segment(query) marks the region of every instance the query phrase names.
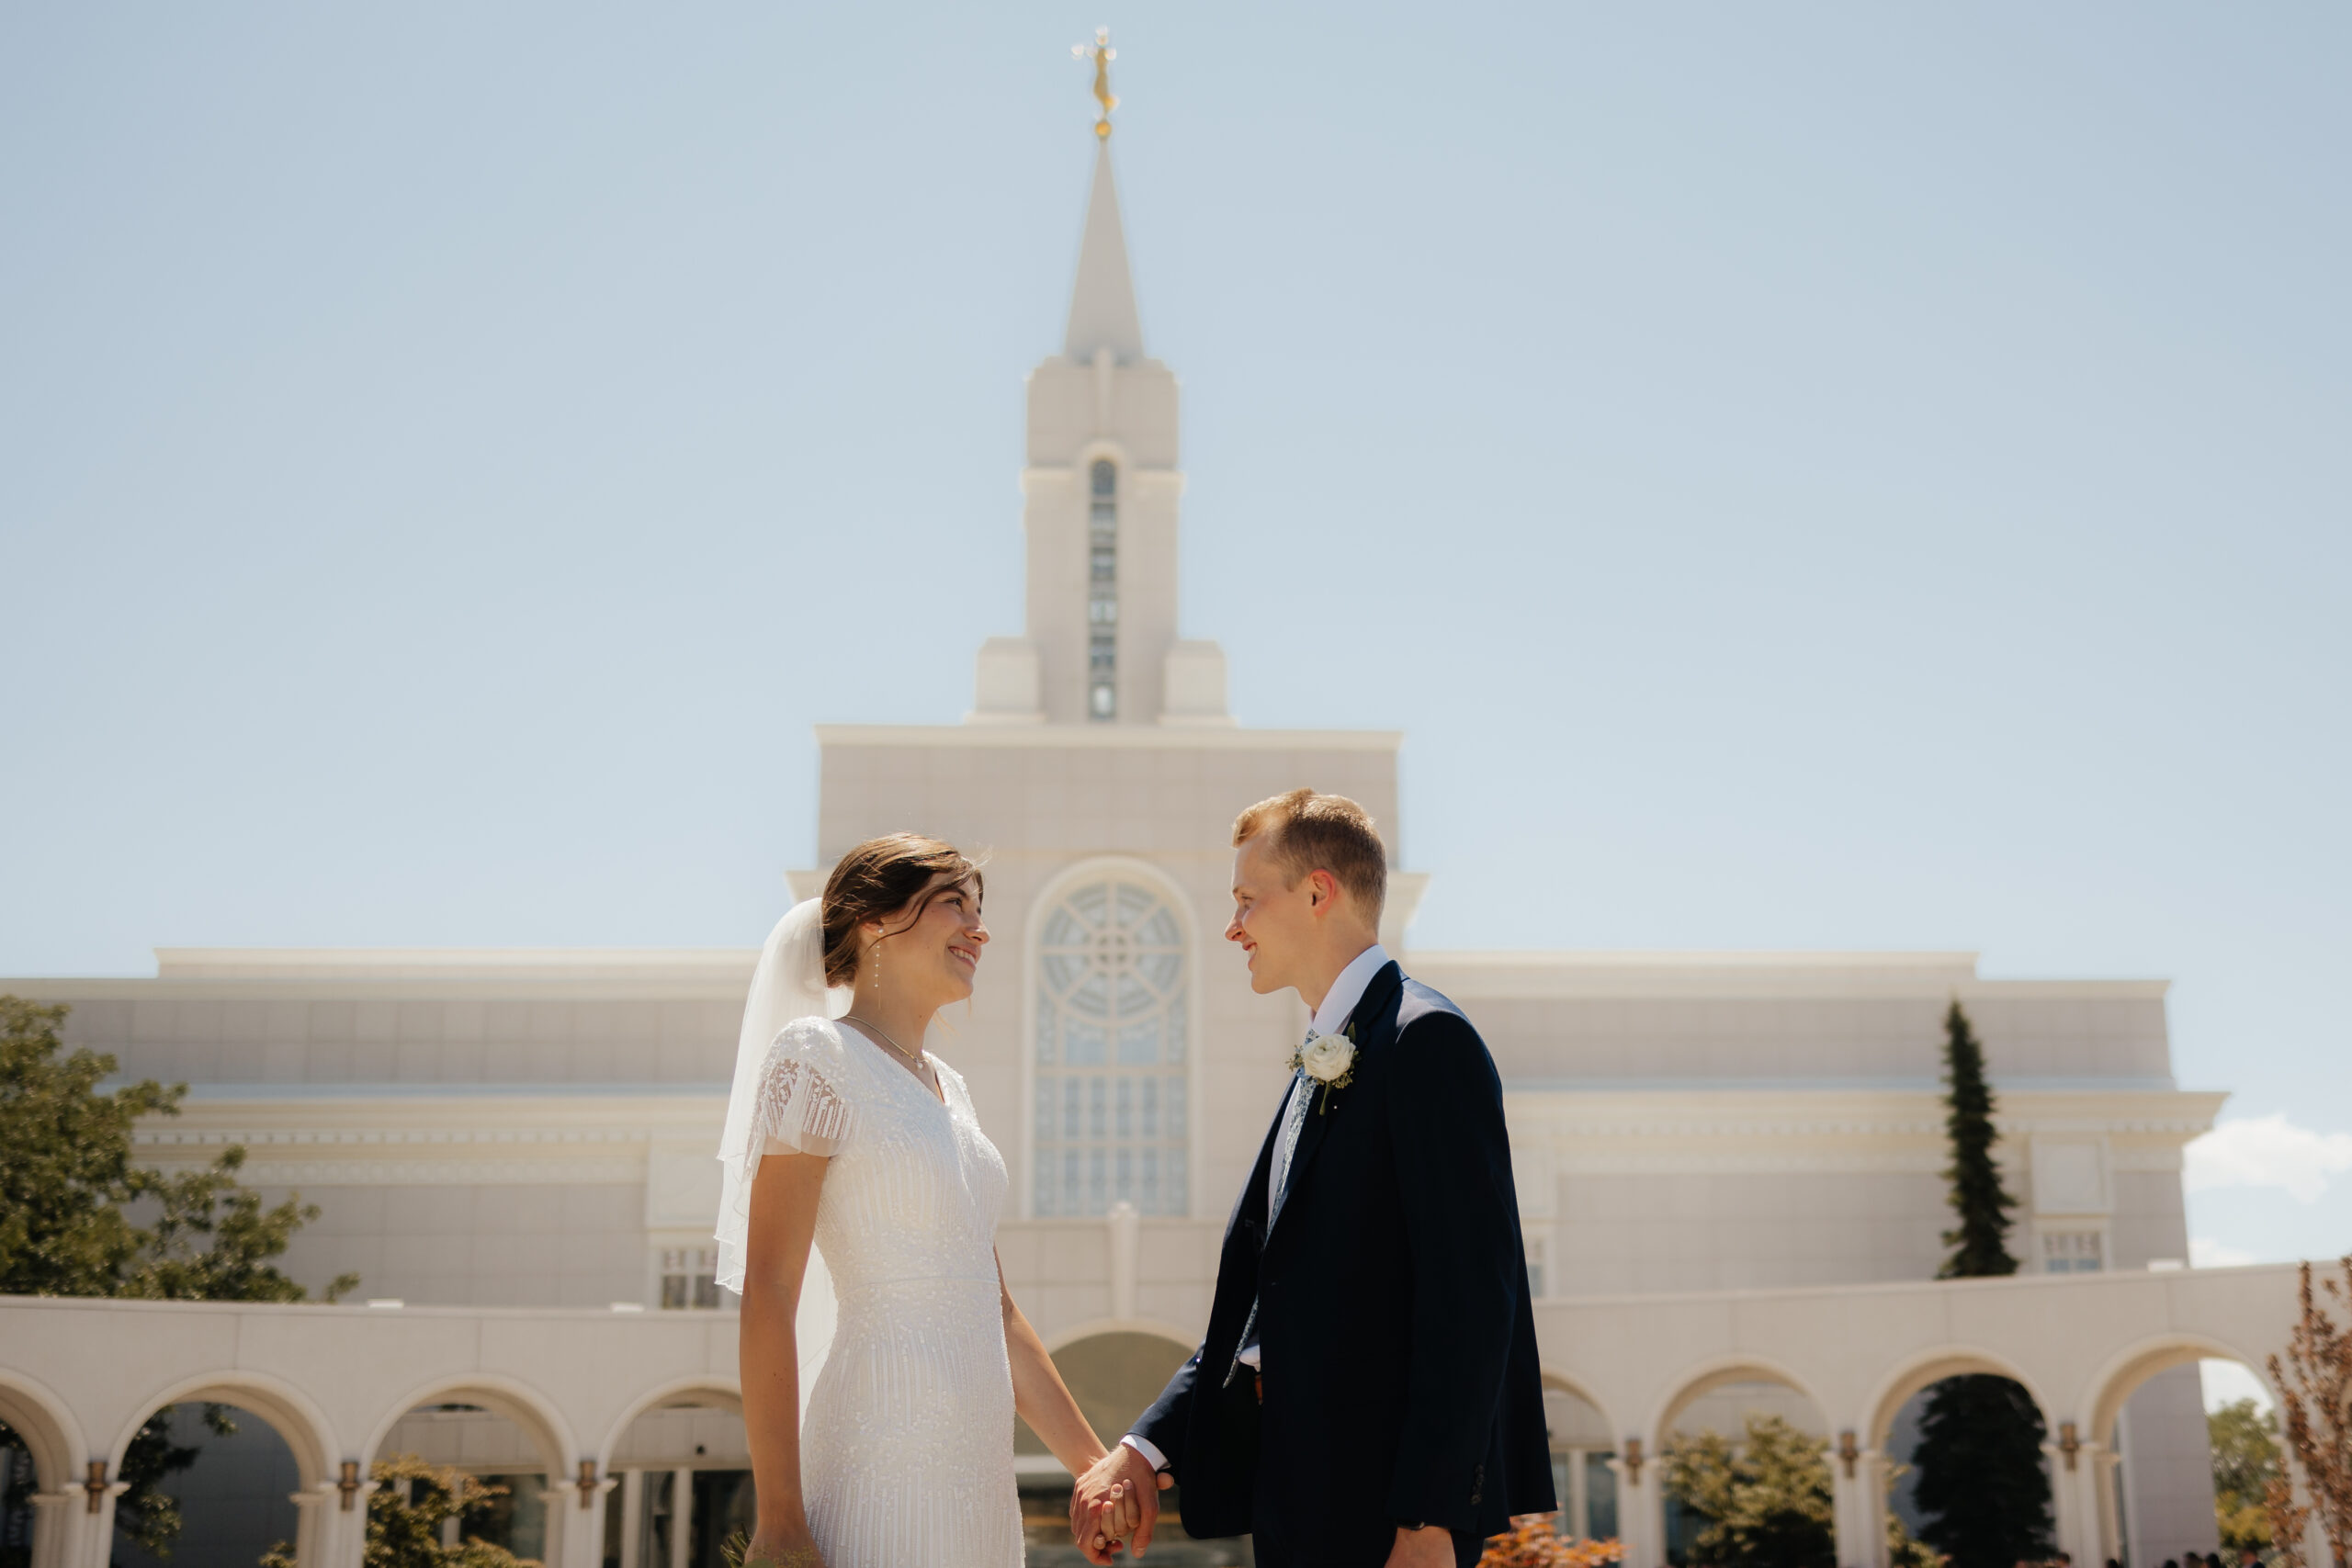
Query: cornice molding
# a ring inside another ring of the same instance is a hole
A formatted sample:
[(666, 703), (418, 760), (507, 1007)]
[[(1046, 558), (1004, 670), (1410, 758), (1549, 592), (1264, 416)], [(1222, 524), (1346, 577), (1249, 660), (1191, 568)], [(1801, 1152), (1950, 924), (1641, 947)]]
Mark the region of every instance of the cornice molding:
[[(435, 1158), (314, 1160), (254, 1159), (240, 1172), (248, 1184), (309, 1187), (354, 1186), (451, 1186), (592, 1184), (635, 1185), (646, 1179), (646, 1166), (641, 1156), (558, 1159), (443, 1159)], [(164, 1169), (192, 1168), (192, 1162), (156, 1161)]]
[(1049, 724), (1036, 725), (863, 726), (826, 724), (814, 727), (821, 749), (956, 749), (1207, 750), (1366, 751), (1395, 754), (1403, 744), (1403, 731), (1262, 729), (1237, 728), (1169, 728), (1141, 724)]

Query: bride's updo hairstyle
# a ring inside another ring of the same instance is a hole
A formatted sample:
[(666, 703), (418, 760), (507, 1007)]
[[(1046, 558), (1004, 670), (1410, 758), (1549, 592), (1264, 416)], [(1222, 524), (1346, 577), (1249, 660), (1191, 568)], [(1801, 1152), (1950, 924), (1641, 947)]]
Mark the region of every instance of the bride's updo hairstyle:
[[(860, 964), (858, 928), (865, 921), (886, 922), (886, 937), (920, 920), (933, 897), (968, 882), (977, 898), (985, 891), (979, 865), (948, 843), (926, 835), (903, 831), (869, 840), (844, 853), (831, 874), (822, 895), (821, 908), (826, 985), (837, 987), (852, 985)], [(892, 919), (920, 896), (923, 901), (900, 920)], [(925, 896), (925, 891), (943, 872), (948, 878)]]

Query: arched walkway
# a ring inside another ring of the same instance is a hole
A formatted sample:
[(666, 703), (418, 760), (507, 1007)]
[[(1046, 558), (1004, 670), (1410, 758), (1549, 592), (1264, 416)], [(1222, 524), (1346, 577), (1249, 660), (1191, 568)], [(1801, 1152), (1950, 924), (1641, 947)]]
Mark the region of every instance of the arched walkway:
[(728, 1533), (752, 1529), (755, 1501), (740, 1389), (733, 1381), (706, 1375), (682, 1378), (663, 1383), (633, 1401), (605, 1436), (599, 1454), (601, 1510), (596, 1516), (603, 1562), (625, 1568), (665, 1568), (682, 1542), (693, 1568), (709, 1560)]
[(366, 1440), (362, 1472), (403, 1452), (414, 1453), (431, 1463), (454, 1466), (507, 1490), (497, 1504), (499, 1523), (488, 1533), (523, 1555), (560, 1561), (567, 1532), (582, 1529), (571, 1504), (580, 1492), (571, 1472), (577, 1446), (568, 1420), (539, 1391), (517, 1379), (472, 1375), (428, 1382), (402, 1396)]
[(31, 1562), (39, 1568), (47, 1563), (65, 1561), (69, 1534), (84, 1517), (84, 1495), (79, 1491), (76, 1457), (88, 1450), (78, 1424), (66, 1403), (28, 1374), (0, 1372), (0, 1421), (16, 1436), (31, 1465), (31, 1495), (24, 1499), (31, 1517), (9, 1522), (9, 1528), (28, 1528), (30, 1536)]
[[(107, 1459), (107, 1473), (117, 1478), (103, 1511), (105, 1538), (115, 1540), (125, 1457), (149, 1420), (160, 1412), (211, 1404), (226, 1406), (232, 1415), (261, 1421), (282, 1442), (294, 1468), (294, 1483), (289, 1498), (294, 1517), (291, 1530), (266, 1532), (274, 1539), (289, 1538), (298, 1562), (307, 1567), (323, 1561), (334, 1523), (326, 1517), (337, 1507), (336, 1439), (328, 1418), (308, 1393), (281, 1379), (243, 1370), (207, 1372), (178, 1380), (147, 1400), (137, 1416), (118, 1431)], [(220, 1438), (176, 1419), (175, 1439), (209, 1451)], [(189, 1520), (193, 1528), (203, 1529), (200, 1517)]]
[(1562, 1532), (1574, 1537), (1606, 1540), (1620, 1534), (1616, 1423), (1596, 1396), (1573, 1380), (1548, 1370), (1544, 1376), (1544, 1402)]
[[(1911, 1495), (1923, 1478), (1915, 1452), (1929, 1391), (1951, 1378), (1995, 1378), (2016, 1387), (2038, 1421), (2045, 1437), (2055, 1432), (2051, 1401), (2024, 1371), (2009, 1359), (1979, 1347), (1962, 1344), (1938, 1346), (1915, 1353), (1891, 1369), (1870, 1395), (1855, 1472), (1862, 1483), (1856, 1505), (1863, 1531), (1883, 1559), (1891, 1513), (1901, 1516), (1905, 1528), (1917, 1534), (1921, 1519)], [(2052, 1524), (2056, 1528), (2059, 1501), (2054, 1483), (2051, 1489)]]
[[(1826, 1440), (1830, 1427), (1826, 1404), (1805, 1377), (1778, 1359), (1745, 1354), (1704, 1360), (1681, 1370), (1649, 1422), (1648, 1455), (1656, 1476), (1628, 1487), (1619, 1514), (1630, 1541), (1637, 1532), (1651, 1554), (1646, 1560), (1662, 1563), (1689, 1551), (1692, 1539), (1704, 1525), (1703, 1517), (1672, 1495), (1668, 1483), (1668, 1454), (1676, 1443), (1708, 1432), (1738, 1445), (1753, 1421), (1780, 1421), (1810, 1439)], [(1834, 1556), (1835, 1535), (1824, 1544)]]
[[(2146, 1563), (2218, 1549), (2219, 1534), (2209, 1492), (2187, 1497), (2145, 1495), (2133, 1472), (2133, 1423), (2126, 1414), (2134, 1400), (2168, 1374), (2207, 1359), (2229, 1361), (2247, 1369), (2274, 1403), (2278, 1394), (2257, 1353), (2208, 1334), (2172, 1333), (2149, 1337), (2120, 1348), (2092, 1374), (2076, 1406), (2088, 1419), (2055, 1430), (2060, 1461), (2055, 1477), (2076, 1522), (2100, 1562), (2111, 1556)], [(2162, 1390), (2176, 1405), (2189, 1390), (2178, 1387)], [(2143, 1540), (2132, 1540), (2132, 1519)]]

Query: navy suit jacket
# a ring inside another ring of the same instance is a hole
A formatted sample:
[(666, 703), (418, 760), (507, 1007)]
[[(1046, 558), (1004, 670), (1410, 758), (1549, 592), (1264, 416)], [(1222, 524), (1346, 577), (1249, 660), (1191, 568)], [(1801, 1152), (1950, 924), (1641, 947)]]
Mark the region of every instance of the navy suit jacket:
[[(1317, 1094), (1294, 1156), (1288, 1195), (1270, 1232), (1264, 1216), (1280, 1110), (1227, 1224), (1206, 1339), (1133, 1429), (1162, 1450), (1179, 1484), (1182, 1524), (1193, 1537), (1258, 1536), (1261, 1561), (1380, 1564), (1401, 1521), (1445, 1525), (1463, 1544), (1506, 1529), (1510, 1517), (1555, 1508), (1523, 1246), (1498, 1075), (1485, 1043), (1457, 1007), (1389, 964), (1375, 975), (1350, 1019), (1357, 1048), (1350, 1087)], [(1264, 1370), (1262, 1406), (1236, 1352), (1254, 1300)]]

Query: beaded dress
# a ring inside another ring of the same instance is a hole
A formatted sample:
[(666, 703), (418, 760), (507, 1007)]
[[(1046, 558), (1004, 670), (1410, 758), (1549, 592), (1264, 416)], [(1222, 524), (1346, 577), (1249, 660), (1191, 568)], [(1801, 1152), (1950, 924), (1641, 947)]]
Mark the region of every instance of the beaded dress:
[(1019, 1568), (1024, 1554), (1012, 1458), (1013, 1403), (993, 1243), (1009, 1181), (1004, 1161), (979, 1126), (961, 1076), (933, 1056), (944, 1101), (856, 1030), (812, 1016), (793, 1021), (776, 1037), (761, 1069), (748, 1165), (765, 1153), (798, 1151), (831, 1156), (815, 1220), (815, 1244), (831, 1273), (838, 1307), (834, 1337), (808, 1397), (801, 1432), (802, 1482), (808, 1524), (828, 1568)]

